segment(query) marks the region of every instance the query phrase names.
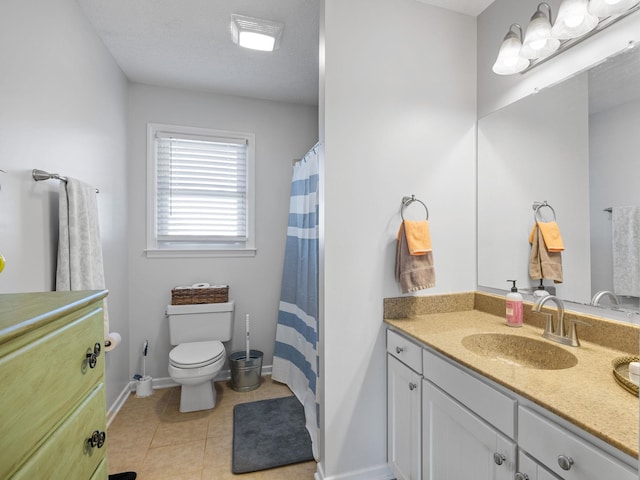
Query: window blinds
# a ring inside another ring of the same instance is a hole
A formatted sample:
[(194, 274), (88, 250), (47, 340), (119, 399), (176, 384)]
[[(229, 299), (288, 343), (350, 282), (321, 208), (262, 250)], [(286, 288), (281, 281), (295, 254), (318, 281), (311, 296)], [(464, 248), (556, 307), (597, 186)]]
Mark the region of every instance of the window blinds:
[(236, 243), (247, 241), (247, 140), (243, 138), (220, 138), (157, 132), (156, 137), (157, 161), (157, 239), (161, 242), (200, 243)]

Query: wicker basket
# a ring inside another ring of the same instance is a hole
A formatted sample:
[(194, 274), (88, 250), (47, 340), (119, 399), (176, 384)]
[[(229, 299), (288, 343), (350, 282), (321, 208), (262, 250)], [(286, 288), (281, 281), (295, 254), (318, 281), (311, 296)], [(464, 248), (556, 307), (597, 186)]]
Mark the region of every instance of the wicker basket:
[(228, 302), (228, 296), (229, 286), (214, 286), (206, 288), (176, 288), (172, 289), (172, 296), (171, 305), (189, 305), (196, 304), (219, 303), (223, 303)]

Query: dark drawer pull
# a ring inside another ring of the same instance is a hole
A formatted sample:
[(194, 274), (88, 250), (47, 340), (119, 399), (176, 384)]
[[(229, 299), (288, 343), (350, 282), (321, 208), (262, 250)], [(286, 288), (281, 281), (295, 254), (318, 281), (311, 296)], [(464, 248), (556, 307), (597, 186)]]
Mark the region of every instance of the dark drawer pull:
[(101, 344), (96, 342), (94, 345), (93, 352), (89, 351), (86, 355), (89, 365), (90, 368), (95, 368), (97, 364), (97, 359), (101, 352)]
[(89, 445), (93, 448), (97, 447), (98, 448), (102, 448), (105, 442), (106, 438), (106, 432), (102, 431), (102, 432), (95, 430), (92, 434), (90, 438), (88, 440)]

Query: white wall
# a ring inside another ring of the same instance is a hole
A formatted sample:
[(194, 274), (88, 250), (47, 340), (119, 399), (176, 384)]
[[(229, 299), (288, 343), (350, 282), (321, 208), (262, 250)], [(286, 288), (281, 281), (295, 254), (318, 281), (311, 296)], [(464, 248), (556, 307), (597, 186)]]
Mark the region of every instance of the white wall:
[[(570, 75), (583, 70), (596, 62), (624, 49), (630, 40), (640, 41), (640, 12), (636, 12), (606, 30), (599, 33), (524, 74), (502, 76), (494, 74), (491, 70), (504, 36), (512, 23), (518, 23), (525, 29), (538, 3), (534, 1), (495, 0), (478, 18), (477, 54), (478, 62), (478, 114), (479, 118), (535, 91), (549, 85), (554, 84)], [(561, 0), (548, 0), (555, 18)]]
[(0, 253), (7, 258), (7, 266), (0, 276), (0, 293), (54, 290), (57, 247), (58, 181), (34, 182), (30, 170), (38, 168), (81, 179), (101, 189), (98, 198), (107, 289), (111, 290), (108, 299), (112, 329), (123, 333), (124, 343), (107, 356), (107, 397), (110, 404), (128, 381), (128, 304), (125, 221), (127, 215), (125, 122), (126, 79), (88, 24), (74, 0), (3, 0), (0, 21), (0, 167), (8, 173), (0, 173)]
[[(169, 304), (173, 287), (198, 282), (230, 285), (230, 296), (236, 303), (234, 338), (227, 346), (227, 353), (244, 348), (244, 314), (251, 314), (252, 347), (264, 352), (264, 366), (271, 366), (283, 265), (293, 159), (300, 158), (318, 141), (317, 107), (315, 107), (131, 84), (129, 90), (128, 121), (129, 147), (129, 269), (131, 298), (129, 315), (132, 341), (131, 356), (131, 373), (140, 373), (142, 343), (146, 338), (151, 343), (146, 372), (156, 378), (167, 376), (169, 346), (168, 323), (164, 315), (165, 307)], [(256, 140), (256, 238), (257, 256), (248, 258), (149, 258), (145, 257), (146, 127), (148, 122), (183, 125), (228, 130), (254, 132)]]
[(475, 49), (476, 19), (409, 0), (324, 0), (325, 68), (323, 81), (324, 117), (321, 122), (325, 152), (322, 211), (321, 342), (322, 359), (320, 396), (322, 429), (320, 475), (326, 478), (380, 478), (386, 471), (386, 367), (382, 299), (401, 295), (394, 278), (395, 240), (400, 221), (401, 197), (414, 194), (428, 205), (438, 287), (417, 293), (422, 295), (475, 289)]

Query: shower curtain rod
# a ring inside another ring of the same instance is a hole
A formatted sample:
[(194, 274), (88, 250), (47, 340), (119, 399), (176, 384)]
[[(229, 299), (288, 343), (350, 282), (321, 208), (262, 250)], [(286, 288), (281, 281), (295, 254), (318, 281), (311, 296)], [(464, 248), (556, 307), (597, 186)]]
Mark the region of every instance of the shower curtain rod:
[[(32, 169), (32, 176), (35, 181), (42, 181), (52, 179), (57, 179), (67, 184), (67, 177), (60, 175), (56, 173), (50, 173), (46, 171), (38, 169)], [(96, 189), (96, 193), (99, 193), (99, 189)]]
[(292, 161), (293, 166), (294, 165), (298, 162), (304, 160), (304, 157), (310, 153), (312, 152), (316, 153), (316, 151), (320, 144), (320, 142), (317, 142), (314, 146), (309, 149), (306, 154), (302, 158), (294, 159)]

